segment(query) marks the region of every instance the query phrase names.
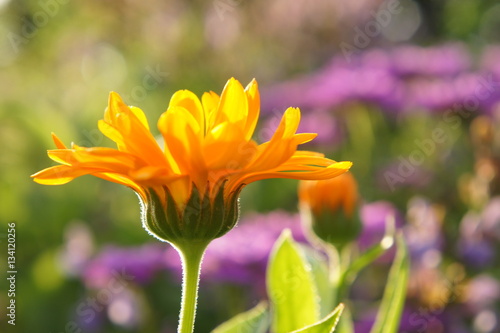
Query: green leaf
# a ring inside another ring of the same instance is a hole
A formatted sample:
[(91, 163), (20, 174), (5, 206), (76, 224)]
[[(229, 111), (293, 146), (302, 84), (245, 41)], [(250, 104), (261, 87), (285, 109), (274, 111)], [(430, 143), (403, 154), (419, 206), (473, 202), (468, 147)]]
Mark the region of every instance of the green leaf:
[(320, 318), (327, 316), (331, 311), (334, 306), (334, 288), (330, 280), (330, 276), (326, 258), (312, 248), (304, 245), (300, 247), (305, 255), (305, 257), (311, 268), (312, 277), (316, 287), (317, 292), (319, 296), (320, 314)]
[(262, 302), (250, 310), (237, 315), (224, 323), (220, 325), (211, 332), (213, 333), (266, 333), (270, 325), (269, 320), (269, 315), (267, 303)]
[(329, 315), (319, 322), (299, 330), (290, 333), (330, 333), (334, 332), (341, 315), (344, 308), (344, 304), (340, 304), (337, 308), (332, 311)]
[(337, 333), (354, 333), (354, 326), (351, 314), (348, 306), (345, 306), (342, 312), (342, 315), (339, 322), (337, 327), (336, 330)]
[(277, 333), (288, 333), (314, 323), (320, 319), (319, 314), (319, 300), (312, 275), (310, 266), (300, 249), (291, 236), (290, 230), (284, 230), (280, 237), (276, 242), (271, 253), (267, 274), (267, 286), (272, 308), (272, 332)]
[(396, 333), (398, 329), (401, 315), (404, 306), (410, 266), (408, 251), (402, 234), (399, 233), (396, 238), (397, 244), (397, 250), (395, 259), (390, 271), (383, 297), (375, 323), (370, 333)]

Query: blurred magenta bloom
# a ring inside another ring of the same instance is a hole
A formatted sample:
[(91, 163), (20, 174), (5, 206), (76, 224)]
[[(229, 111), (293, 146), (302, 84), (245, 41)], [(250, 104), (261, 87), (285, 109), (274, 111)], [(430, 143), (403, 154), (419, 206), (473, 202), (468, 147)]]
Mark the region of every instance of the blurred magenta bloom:
[(485, 237), (488, 239), (496, 241), (500, 241), (500, 197), (498, 196), (491, 199), (484, 209), (481, 215), (481, 220), (480, 227), (483, 232)]
[(330, 110), (351, 102), (361, 102), (375, 105), (390, 113), (398, 112), (421, 111), (440, 112), (465, 108), (469, 111), (490, 113), (500, 102), (500, 67), (497, 60), (500, 51), (498, 47), (485, 48), (483, 58), (477, 66), (471, 60), (472, 56), (465, 46), (457, 42), (429, 47), (405, 45), (385, 49), (369, 49), (356, 54), (348, 60), (341, 55), (335, 55), (328, 64), (311, 74), (269, 87), (263, 91), (262, 100), (264, 113), (291, 105), (295, 105), (305, 110)]
[(401, 214), (392, 203), (385, 201), (377, 201), (365, 204), (361, 208), (360, 215), (363, 226), (362, 232), (358, 239), (358, 242), (361, 249), (366, 249), (376, 244), (381, 241), (385, 233), (387, 220), (393, 216), (395, 219), (396, 227), (403, 227), (403, 218)]
[(124, 247), (110, 246), (106, 247), (94, 258), (88, 262), (83, 272), (83, 278), (88, 288), (104, 288), (112, 279), (124, 277), (138, 284), (146, 284), (153, 278), (155, 273), (164, 268), (164, 246), (161, 244), (148, 244), (143, 246), (133, 247)]
[(389, 56), (387, 64), (394, 73), (399, 76), (407, 76), (411, 75), (426, 76), (437, 76), (441, 77), (457, 75), (471, 68), (471, 57), (464, 45), (457, 43), (452, 43), (431, 47), (423, 47), (415, 45), (406, 45), (394, 48), (388, 51)]
[(430, 201), (420, 197), (415, 197), (409, 201), (407, 212), (407, 224), (405, 227), (405, 234), (408, 247), (411, 254), (414, 265), (419, 264), (429, 268), (436, 267), (441, 261), (441, 252), (444, 245), (444, 237), (442, 229), (440, 217)]
[(465, 290), (464, 301), (469, 311), (476, 313), (493, 306), (500, 300), (500, 281), (484, 272), (470, 280)]
[[(491, 241), (491, 236), (494, 236), (483, 221), (484, 221), (482, 215), (472, 212), (468, 212), (462, 219), (460, 226), (460, 232), (458, 241), (456, 245), (457, 251), (460, 257), (470, 266), (476, 268), (484, 268), (493, 264), (496, 256), (494, 245)], [(486, 208), (491, 212), (492, 205)]]

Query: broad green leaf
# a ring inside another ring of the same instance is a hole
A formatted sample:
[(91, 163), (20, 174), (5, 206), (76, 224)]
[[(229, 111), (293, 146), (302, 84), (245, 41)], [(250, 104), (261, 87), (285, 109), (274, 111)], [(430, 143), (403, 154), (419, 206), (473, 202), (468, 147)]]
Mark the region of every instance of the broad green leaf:
[(340, 304), (336, 309), (331, 312), (328, 316), (319, 322), (299, 330), (291, 332), (294, 333), (331, 333), (335, 331), (336, 326), (339, 321), (341, 315), (344, 308), (344, 304)]
[(342, 315), (338, 324), (336, 328), (336, 333), (354, 333), (354, 326), (351, 314), (348, 306), (345, 306), (342, 312)]
[(213, 333), (266, 333), (270, 325), (269, 320), (269, 316), (268, 307), (265, 302), (262, 302), (250, 310), (237, 315), (224, 323), (220, 325), (211, 332)]
[(301, 248), (311, 268), (312, 277), (319, 297), (320, 313), (321, 318), (330, 314), (331, 310), (334, 306), (334, 288), (330, 280), (330, 276), (327, 263), (326, 258), (316, 251), (308, 246), (303, 245)]
[(387, 283), (377, 317), (374, 325), (370, 333), (396, 333), (398, 329), (401, 315), (404, 306), (410, 265), (408, 251), (403, 236), (400, 232), (396, 237), (397, 245), (397, 250), (394, 262), (390, 270)]
[(319, 312), (319, 298), (317, 294), (311, 271), (311, 268), (300, 249), (291, 236), (290, 230), (284, 230), (282, 234), (276, 242), (271, 253), (267, 273), (267, 286), (272, 308), (272, 332), (277, 333), (288, 333), (312, 324), (316, 322), (320, 319)]

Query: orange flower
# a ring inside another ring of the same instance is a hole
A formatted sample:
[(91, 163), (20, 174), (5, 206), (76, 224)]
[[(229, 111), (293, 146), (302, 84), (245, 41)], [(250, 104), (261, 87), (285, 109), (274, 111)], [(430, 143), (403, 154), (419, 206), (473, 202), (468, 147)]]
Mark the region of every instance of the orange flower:
[(349, 171), (339, 176), (328, 180), (310, 181), (304, 181), (300, 183), (299, 192), (300, 207), (307, 227), (313, 231), (315, 235), (324, 241), (341, 247), (352, 240), (356, 238), (360, 231), (361, 227), (357, 212), (358, 203), (359, 199), (356, 180)]
[(175, 206), (175, 215), (182, 219), (192, 204), (198, 212), (209, 206), (212, 211), (218, 198), (224, 202), (235, 202), (242, 187), (251, 182), (267, 178), (326, 179), (340, 175), (350, 168), (351, 162), (336, 162), (326, 158), (320, 153), (296, 150), (298, 145), (312, 140), (317, 134), (296, 134), (300, 119), (300, 110), (294, 107), (286, 110), (276, 131), (269, 141), (259, 145), (252, 138), (260, 113), (260, 101), (257, 83), (254, 79), (245, 89), (236, 79), (232, 78), (227, 83), (220, 97), (214, 92), (205, 93), (200, 100), (192, 91), (180, 90), (172, 96), (167, 111), (160, 116), (158, 128), (164, 139), (164, 148), (160, 147), (150, 130), (147, 120), (142, 110), (125, 104), (117, 93), (111, 92), (103, 120), (98, 123), (100, 131), (117, 144), (117, 149), (99, 147), (87, 148), (73, 144), (69, 149), (53, 134), (56, 149), (48, 151), (49, 158), (61, 164), (43, 170), (33, 175), (34, 180), (40, 184), (55, 185), (63, 184), (83, 175), (90, 174), (110, 181), (128, 186), (138, 193), (147, 209), (155, 202), (168, 211), (168, 204)]
[(305, 181), (300, 183), (299, 194), (299, 199), (302, 204), (308, 205), (314, 214), (320, 214), (322, 210), (336, 211), (340, 209), (343, 210), (344, 214), (349, 217), (352, 217), (358, 201), (357, 182), (349, 171), (340, 176), (331, 179), (318, 181)]

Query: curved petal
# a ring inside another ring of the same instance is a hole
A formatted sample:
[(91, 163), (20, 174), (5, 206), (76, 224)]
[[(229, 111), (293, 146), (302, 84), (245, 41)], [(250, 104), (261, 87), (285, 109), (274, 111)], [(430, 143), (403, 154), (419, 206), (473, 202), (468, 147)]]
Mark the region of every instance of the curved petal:
[(253, 135), (255, 128), (257, 124), (260, 113), (260, 96), (257, 82), (254, 78), (247, 86), (245, 89), (245, 93), (247, 97), (248, 103), (248, 115), (245, 126), (244, 130), (245, 138), (247, 141), (251, 139)]
[(126, 176), (114, 173), (109, 173), (103, 172), (105, 173), (97, 173), (93, 174), (94, 176), (116, 183), (127, 186), (131, 188), (135, 191), (145, 200), (146, 198), (146, 194), (143, 187), (142, 187), (132, 180)]
[(217, 110), (220, 100), (219, 95), (212, 91), (202, 94), (202, 103), (204, 111), (205, 117), (205, 134), (212, 128), (215, 121), (216, 110)]
[(100, 170), (91, 169), (87, 169), (73, 168), (72, 166), (62, 165), (50, 167), (40, 171), (36, 173), (31, 176), (37, 183), (45, 185), (60, 185), (65, 184), (69, 182), (78, 177), (89, 174), (93, 174), (94, 172)]
[(295, 152), (298, 145), (312, 140), (317, 134), (307, 133), (295, 134), (300, 121), (300, 110), (296, 108), (288, 108), (284, 114), (278, 127), (270, 141), (267, 142), (259, 146), (258, 152), (254, 157), (252, 161), (247, 168), (247, 172), (255, 172), (272, 169), (287, 161)]
[(117, 93), (111, 92), (109, 98), (109, 105), (105, 112), (104, 120), (100, 121), (98, 124), (102, 133), (117, 143), (119, 149), (141, 157), (147, 164), (160, 166), (161, 165), (167, 166), (167, 163), (163, 153), (149, 129), (146, 118), (140, 109), (136, 108), (131, 109), (125, 104)]
[(51, 135), (53, 140), (55, 144), (58, 149), (67, 149), (67, 148), (62, 141), (58, 138), (56, 134), (52, 132)]
[[(223, 91), (216, 111), (214, 115), (214, 120), (210, 125), (207, 131), (207, 140), (210, 140), (210, 135), (214, 128), (220, 128), (220, 125), (226, 123), (229, 125), (222, 128), (227, 129), (237, 128), (240, 140), (244, 140), (244, 130), (248, 115), (248, 102), (246, 94), (242, 85), (238, 81), (233, 78), (231, 78), (226, 84)], [(225, 132), (221, 134), (225, 137)]]
[(202, 138), (205, 132), (205, 116), (203, 108), (201, 103), (198, 97), (192, 92), (188, 90), (181, 90), (174, 93), (170, 101), (169, 109), (176, 107), (181, 107), (190, 112), (192, 116), (202, 130), (199, 131), (200, 139)]
[(200, 133), (203, 131), (200, 125), (191, 113), (183, 107), (177, 106), (173, 106), (160, 116), (158, 123), (158, 127), (164, 138), (166, 147), (177, 164), (182, 174), (192, 174), (193, 178), (206, 170), (205, 163), (202, 154)]
[(282, 169), (246, 174), (241, 177), (230, 179), (230, 184), (227, 185), (232, 189), (236, 188), (241, 184), (248, 184), (255, 181), (272, 178), (285, 178), (303, 180), (317, 180), (333, 178), (348, 171), (352, 165), (352, 162), (336, 162), (325, 168), (323, 167), (297, 166), (290, 170)]

